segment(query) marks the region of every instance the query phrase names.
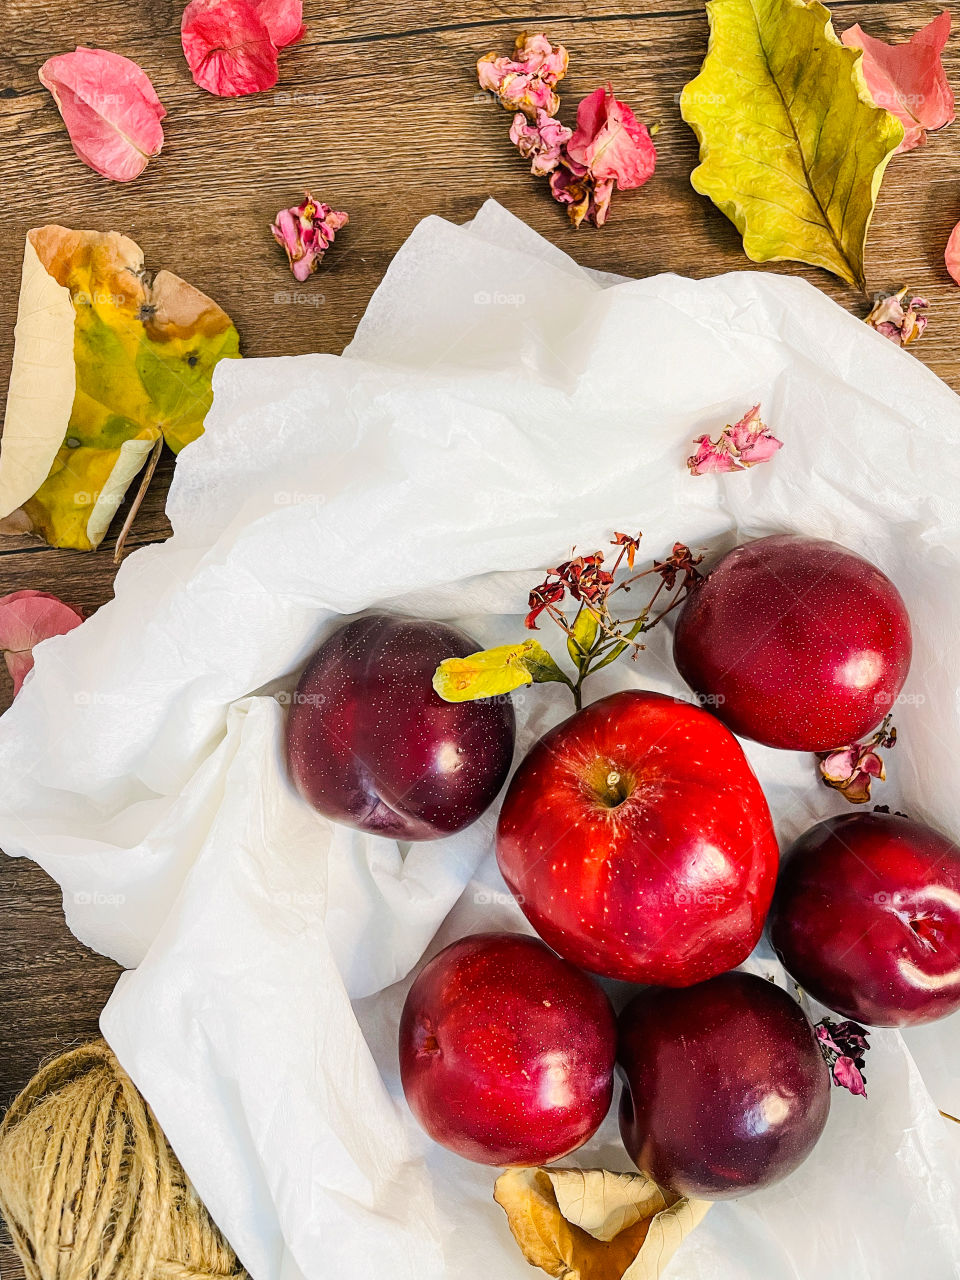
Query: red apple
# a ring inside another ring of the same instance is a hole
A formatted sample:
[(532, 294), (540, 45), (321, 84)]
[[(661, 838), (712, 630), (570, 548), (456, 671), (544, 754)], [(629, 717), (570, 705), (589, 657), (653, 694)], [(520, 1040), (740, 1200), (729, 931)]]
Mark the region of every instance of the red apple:
[(795, 1169), (813, 1149), (825, 1125), (830, 1107), (830, 1074), (801, 1006), (779, 987), (759, 977), (738, 972), (725, 974), (680, 992), (654, 988), (639, 993), (621, 1013), (618, 1059), (625, 1082), (620, 1105), (620, 1131), (628, 1153), (640, 1169), (679, 1194), (715, 1200), (737, 1197), (780, 1180)]
[(524, 759), (508, 788), (499, 819), (496, 854), (504, 878), (537, 932), (566, 959), (592, 972), (628, 981), (685, 987), (741, 963), (759, 940), (775, 882), (778, 848), (765, 798), (734, 736), (710, 714), (686, 702), (650, 692), (623, 691), (596, 702), (545, 734)]
[(616, 1046), (616, 1023), (606, 996), (596, 984), (536, 939), (522, 935), (488, 933), (467, 937), (442, 950), (421, 972), (408, 993), (400, 1023), (400, 1061), (403, 1090), (415, 1117), (433, 1139), (467, 1159), (490, 1165), (540, 1165), (565, 1156), (593, 1136), (610, 1107)]
[(289, 772), (300, 793), (320, 812), (337, 821), (375, 834), (413, 841), (443, 837), (470, 825), (493, 802), (505, 781), (513, 756), (515, 717), (512, 705), (502, 698), (448, 704), (434, 691), (431, 680), (438, 664), (447, 657), (469, 655), (482, 647), (462, 632), (445, 624), (386, 614), (361, 616), (336, 630), (317, 651), (298, 684), (287, 721), (286, 750)]
[(786, 969), (802, 988), (825, 1006), (857, 1022), (880, 1027), (901, 1027), (933, 1021), (960, 1009), (960, 848), (933, 829), (899, 816), (874, 812), (845, 814), (819, 823), (800, 837), (785, 853), (770, 917), (770, 938)]
[(738, 546), (723, 558), (681, 607), (675, 632), (674, 655), (680, 674), (734, 732), (773, 747), (809, 751), (824, 751), (854, 743), (874, 729), (891, 709), (907, 678), (912, 652), (911, 628), (905, 606), (894, 584), (869, 561), (833, 542), (792, 535), (776, 535)]

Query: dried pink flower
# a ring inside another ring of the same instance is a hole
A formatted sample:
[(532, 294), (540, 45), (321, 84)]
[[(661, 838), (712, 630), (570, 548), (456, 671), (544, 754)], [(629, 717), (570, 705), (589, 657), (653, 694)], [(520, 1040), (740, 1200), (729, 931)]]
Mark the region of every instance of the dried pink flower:
[(540, 110), (553, 117), (559, 109), (560, 99), (554, 90), (556, 85), (566, 74), (569, 58), (567, 51), (562, 45), (553, 46), (544, 34), (528, 35), (524, 33), (516, 39), (513, 58), (499, 57), (491, 51), (477, 62), (478, 79), (482, 88), (495, 94), (503, 107), (509, 110), (519, 110), (533, 120)]
[(14, 683), (14, 694), (19, 693), (25, 678), (34, 665), (33, 649), (40, 642), (53, 636), (67, 633), (83, 622), (83, 615), (71, 606), (65, 604), (52, 594), (34, 590), (22, 590), (0, 598), (0, 647)]
[(825, 784), (841, 793), (849, 802), (857, 804), (869, 802), (871, 795), (871, 785), (874, 779), (885, 781), (885, 765), (878, 750), (891, 748), (896, 744), (897, 734), (896, 729), (890, 726), (889, 715), (874, 735), (864, 743), (857, 743), (829, 752), (818, 753), (819, 771)]
[(327, 250), (333, 242), (336, 234), (349, 220), (347, 212), (336, 212), (327, 204), (316, 201), (308, 191), (301, 205), (279, 211), (271, 230), (275, 239), (286, 251), (292, 272), (298, 281), (304, 281), (317, 270)]
[(546, 176), (554, 170), (560, 162), (563, 147), (572, 135), (571, 131), (541, 109), (537, 111), (535, 123), (530, 124), (522, 112), (516, 112), (510, 131), (510, 139), (517, 147), (522, 157), (531, 160), (531, 172), (537, 176)]
[(614, 185), (612, 179), (597, 184), (588, 173), (577, 173), (563, 154), (560, 165), (550, 174), (550, 190), (557, 201), (568, 205), (568, 216), (576, 229), (585, 219), (598, 227), (603, 226), (608, 216)]
[(567, 157), (598, 182), (613, 180), (621, 191), (641, 186), (653, 175), (656, 162), (656, 150), (646, 125), (638, 121), (630, 108), (616, 98), (609, 86), (596, 90), (580, 103), (577, 110), (577, 127), (567, 147)]
[(598, 89), (581, 102), (577, 111), (577, 129), (561, 152), (560, 163), (550, 174), (551, 192), (557, 201), (568, 205), (568, 216), (576, 228), (585, 220), (599, 227), (606, 223), (614, 188), (626, 189), (643, 185), (655, 170), (656, 152), (647, 127), (638, 121), (628, 106), (616, 99), (610, 87)]
[(769, 460), (782, 447), (782, 443), (760, 419), (760, 404), (753, 406), (736, 424), (726, 426), (715, 442), (706, 434), (695, 439), (696, 451), (687, 461), (688, 470), (695, 475), (740, 471)]
[(869, 1048), (867, 1029), (852, 1021), (835, 1022), (827, 1016), (815, 1025), (814, 1032), (834, 1082), (837, 1086), (846, 1088), (855, 1095), (866, 1097), (865, 1078), (865, 1056)]
[(897, 293), (878, 299), (865, 321), (884, 336), (903, 347), (908, 346), (922, 336), (928, 324), (928, 317), (925, 313), (929, 308), (929, 304), (924, 298), (917, 296), (911, 299), (905, 310), (902, 304), (908, 290), (904, 285)]

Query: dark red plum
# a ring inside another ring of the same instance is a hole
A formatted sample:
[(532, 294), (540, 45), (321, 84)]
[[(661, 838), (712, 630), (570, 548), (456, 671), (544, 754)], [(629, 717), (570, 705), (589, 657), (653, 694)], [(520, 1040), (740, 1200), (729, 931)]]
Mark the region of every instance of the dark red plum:
[(807, 751), (824, 751), (854, 743), (874, 729), (891, 710), (907, 678), (912, 654), (911, 628), (904, 602), (891, 580), (864, 558), (833, 542), (792, 535), (776, 535), (738, 546), (724, 557), (681, 607), (675, 632), (674, 656), (681, 675), (733, 732), (773, 747)]
[(381, 613), (359, 617), (336, 630), (317, 651), (298, 684), (287, 721), (286, 752), (290, 775), (304, 799), (329, 818), (379, 835), (413, 841), (441, 838), (469, 826), (493, 802), (508, 775), (514, 747), (515, 713), (507, 699), (490, 699), (448, 704), (433, 690), (432, 677), (442, 659), (472, 654), (482, 647), (462, 632), (446, 624)]
[(617, 1024), (606, 995), (592, 980), (549, 950), (541, 941), (524, 935), (487, 933), (469, 936), (442, 950), (422, 971), (409, 991), (401, 1019), (399, 1047), (402, 1084), (406, 1098), (417, 1120), (434, 1140), (471, 1161), (499, 1166), (544, 1164), (565, 1156), (591, 1138), (611, 1105)]
[(843, 1016), (871, 1026), (901, 1027), (930, 1022), (960, 1009), (960, 848), (935, 830), (900, 816), (880, 813), (850, 813), (821, 822), (801, 836), (785, 853), (769, 920), (770, 940), (790, 975), (814, 998)]
[(737, 1197), (779, 1181), (802, 1163), (819, 1139), (830, 1111), (830, 1074), (801, 1006), (779, 987), (754, 975), (732, 972), (682, 990), (650, 988), (637, 994), (621, 1013), (618, 1058), (625, 1081), (620, 1108), (620, 1128), (626, 1150), (639, 1168), (676, 1193), (714, 1200)]

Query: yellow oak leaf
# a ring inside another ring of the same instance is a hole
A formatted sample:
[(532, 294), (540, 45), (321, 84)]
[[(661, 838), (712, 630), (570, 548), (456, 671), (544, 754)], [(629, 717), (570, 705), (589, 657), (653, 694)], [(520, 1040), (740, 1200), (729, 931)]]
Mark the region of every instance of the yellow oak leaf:
[(566, 679), (548, 652), (536, 640), (528, 639), (519, 644), (501, 646), (460, 658), (445, 659), (438, 667), (433, 678), (433, 687), (446, 702), (460, 702), (507, 694), (521, 687), (535, 682), (562, 681)]
[(526, 1260), (557, 1280), (658, 1280), (683, 1238), (703, 1219), (711, 1204), (684, 1198), (662, 1189), (644, 1173), (622, 1174), (600, 1169), (587, 1170), (552, 1168), (510, 1168), (496, 1180), (494, 1198), (507, 1214), (509, 1226)]
[(814, 0), (709, 0), (710, 42), (699, 76), (686, 85), (680, 99), (681, 114), (700, 142), (700, 164), (690, 177), (694, 189), (710, 198), (741, 232), (746, 255), (754, 261), (797, 260), (822, 268), (863, 289), (865, 242), (885, 167), (903, 139), (903, 126), (891, 113), (874, 105), (861, 69), (861, 52), (843, 47), (833, 28), (829, 10)]
[(239, 356), (238, 332), (222, 309), (204, 294), (169, 272), (147, 273), (140, 247), (123, 235), (46, 226), (27, 233), (14, 354), (0, 459), (0, 530), (36, 532), (54, 546), (91, 550), (99, 546), (132, 480), (166, 442), (175, 453), (199, 435), (212, 398), (211, 375), (219, 359)]

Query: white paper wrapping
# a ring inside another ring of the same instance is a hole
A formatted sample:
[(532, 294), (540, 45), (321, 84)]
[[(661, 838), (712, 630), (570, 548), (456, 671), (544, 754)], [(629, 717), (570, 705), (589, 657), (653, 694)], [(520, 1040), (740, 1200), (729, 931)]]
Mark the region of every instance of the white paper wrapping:
[[(916, 660), (896, 718), (901, 735), (880, 800), (959, 832), (960, 550), (960, 400), (925, 368), (802, 281), (749, 271), (699, 283), (667, 275), (636, 282), (586, 272), (491, 201), (467, 228), (427, 218), (398, 254), (345, 355), (222, 363), (205, 435), (182, 454), (169, 498), (172, 540), (134, 553), (119, 570), (115, 599), (76, 631), (39, 647), (34, 674), (0, 724), (0, 846), (36, 860), (63, 885), (67, 921), (80, 939), (128, 967), (102, 1017), (103, 1032), (153, 1106), (186, 1170), (256, 1280), (466, 1280), (479, 1274), (521, 1280), (531, 1274), (491, 1199), (494, 1173), (432, 1147), (409, 1118), (399, 1091), (395, 1031), (410, 972), (424, 953), (473, 928), (526, 927), (495, 869), (492, 813), (460, 836), (409, 848), (335, 827), (306, 808), (286, 782), (279, 750), (285, 701), (305, 660), (338, 617), (378, 603), (460, 622), (484, 645), (519, 637), (527, 589), (575, 543), (589, 551), (618, 530), (644, 530), (643, 556), (663, 555), (676, 539), (722, 551), (738, 540), (785, 529), (837, 539), (883, 566), (904, 593), (915, 626)], [(676, 1255), (668, 1274), (688, 1280), (950, 1280), (960, 1274), (960, 1144), (936, 1107), (960, 1113), (960, 1028), (955, 1018), (909, 1036), (876, 1032), (868, 1066), (869, 1102), (835, 1089), (827, 1133), (809, 1161), (778, 1187), (714, 1209)], [(694, 436), (735, 420), (756, 400), (786, 446), (773, 462), (748, 473), (692, 479), (683, 465)], [(786, 841), (845, 802), (817, 784), (811, 758), (746, 745)], [(629, 683), (682, 693), (662, 627), (646, 653), (596, 676), (592, 696)], [(569, 710), (564, 689), (552, 685), (519, 694), (520, 749)], [(611, 1119), (579, 1161), (628, 1168)]]

